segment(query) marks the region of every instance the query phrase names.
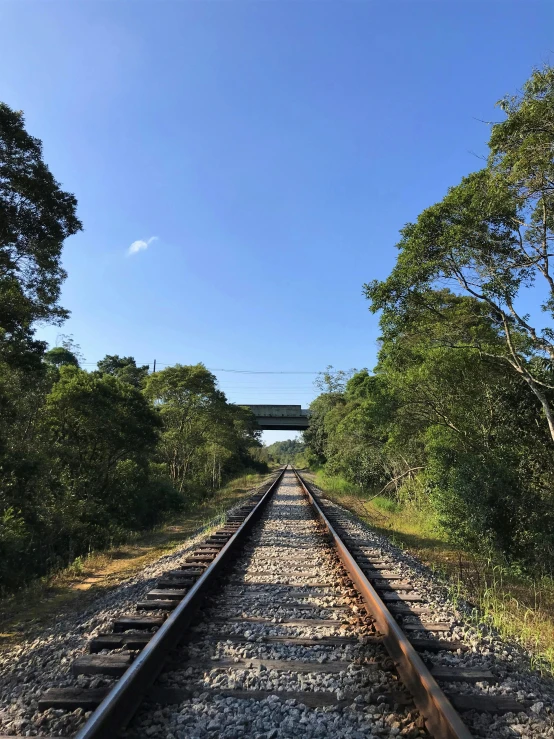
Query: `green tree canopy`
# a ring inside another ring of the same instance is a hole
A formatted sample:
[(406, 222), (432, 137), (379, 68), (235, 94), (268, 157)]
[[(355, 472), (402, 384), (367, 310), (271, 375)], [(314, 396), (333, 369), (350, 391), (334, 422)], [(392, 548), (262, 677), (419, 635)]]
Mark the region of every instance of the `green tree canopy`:
[(62, 347), (55, 347), (51, 349), (44, 354), (44, 361), (48, 364), (58, 368), (62, 366), (71, 365), (78, 367), (80, 363), (74, 353), (65, 347), (61, 346)]
[(150, 375), (146, 380), (145, 394), (158, 408), (163, 420), (164, 428), (160, 448), (161, 457), (167, 466), (172, 483), (182, 493), (193, 469), (199, 451), (207, 441), (211, 425), (216, 423), (216, 418), (223, 412), (226, 402), (224, 394), (217, 389), (215, 376), (201, 364), (190, 366), (176, 365)]
[(140, 461), (142, 455), (154, 448), (158, 438), (157, 431), (161, 426), (159, 416), (137, 389), (108, 375), (98, 377), (93, 373), (87, 373), (73, 366), (61, 366), (59, 379), (47, 398), (44, 417), (44, 426), (53, 444), (56, 459), (61, 466), (60, 477), (68, 475), (79, 487), (86, 498), (96, 490), (109, 491), (110, 476), (120, 461), (128, 457)]
[(28, 332), (33, 322), (39, 320), (59, 322), (68, 315), (58, 302), (61, 284), (66, 275), (61, 265), (61, 253), (64, 240), (81, 229), (81, 224), (76, 215), (76, 198), (62, 189), (42, 159), (42, 143), (25, 131), (23, 113), (12, 110), (5, 103), (0, 103), (0, 328), (2, 340), (12, 339), (22, 332)]
[(130, 384), (137, 388), (142, 386), (148, 374), (149, 365), (137, 366), (135, 359), (132, 357), (121, 357), (118, 355), (107, 355), (97, 363), (98, 371), (104, 374), (109, 374), (114, 376), (121, 380)]
[[(507, 363), (528, 386), (541, 404), (554, 441), (554, 415), (550, 391), (554, 388), (554, 332), (551, 325), (541, 326), (520, 310), (522, 294), (540, 280), (546, 297), (541, 307), (551, 320), (554, 315), (554, 278), (551, 269), (554, 224), (554, 69), (546, 68), (533, 74), (520, 96), (500, 101), (508, 119), (493, 126), (490, 143), (491, 155), (486, 168), (463, 179), (459, 185), (452, 188), (441, 202), (425, 210), (416, 221), (403, 229), (396, 266), (387, 280), (370, 282), (364, 287), (373, 311), (384, 309), (409, 323), (412, 314), (433, 309), (437, 286), (444, 286), (471, 296), (481, 303), (495, 323), (503, 340), (493, 354), (498, 360)], [(479, 340), (471, 340), (471, 347), (483, 349)]]

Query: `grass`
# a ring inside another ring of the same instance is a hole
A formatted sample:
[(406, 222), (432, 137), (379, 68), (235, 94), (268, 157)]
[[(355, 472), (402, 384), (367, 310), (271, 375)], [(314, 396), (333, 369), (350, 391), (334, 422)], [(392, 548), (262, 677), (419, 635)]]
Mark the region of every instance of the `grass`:
[(331, 499), (347, 508), (398, 546), (410, 552), (444, 578), (453, 600), (462, 599), (474, 606), (473, 618), (494, 628), (506, 639), (520, 644), (528, 651), (532, 666), (544, 674), (554, 676), (554, 581), (550, 578), (533, 579), (507, 567), (493, 557), (485, 558), (453, 547), (430, 513), (409, 504), (401, 505), (387, 498), (377, 497), (371, 499), (347, 481), (317, 473), (309, 476)]
[(381, 496), (375, 496), (372, 501), (372, 505), (380, 511), (391, 513), (397, 513), (400, 507), (398, 503), (388, 498)]
[(363, 494), (360, 489), (340, 476), (334, 476), (326, 474), (323, 470), (319, 470), (315, 473), (314, 482), (318, 487), (327, 492), (336, 493), (350, 497), (358, 497), (362, 498)]
[(21, 591), (0, 600), (0, 649), (12, 646), (38, 629), (48, 626), (63, 615), (82, 608), (102, 591), (117, 587), (119, 583), (197, 534), (206, 528), (206, 532), (220, 525), (227, 510), (248, 496), (249, 492), (263, 481), (268, 475), (247, 474), (234, 479), (208, 499), (195, 504), (193, 508), (181, 514), (176, 518), (149, 532), (132, 535), (125, 544), (76, 559), (71, 566), (51, 576), (35, 581)]

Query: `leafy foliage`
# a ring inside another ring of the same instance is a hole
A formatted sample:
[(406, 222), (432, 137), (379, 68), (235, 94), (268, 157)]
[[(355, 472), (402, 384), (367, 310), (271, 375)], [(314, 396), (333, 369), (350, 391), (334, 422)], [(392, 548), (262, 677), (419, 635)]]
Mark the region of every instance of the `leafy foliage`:
[(79, 365), (79, 361), (73, 352), (63, 346), (61, 347), (54, 347), (44, 354), (44, 361), (54, 367), (59, 368), (62, 366), (72, 365), (78, 367)]
[[(526, 291), (539, 283), (546, 296), (540, 308), (552, 319), (554, 315), (554, 278), (551, 269), (554, 233), (554, 68), (534, 71), (521, 96), (503, 99), (499, 104), (506, 113), (506, 120), (493, 126), (488, 167), (464, 178), (460, 184), (450, 189), (443, 200), (427, 209), (413, 222), (402, 230), (397, 263), (387, 280), (367, 283), (365, 290), (373, 311), (382, 310), (408, 323), (413, 315), (433, 311), (437, 287), (444, 286), (473, 297), (488, 314), (502, 340), (490, 355), (505, 363), (527, 384), (542, 406), (551, 437), (554, 442), (554, 412), (549, 392), (554, 388), (554, 331), (550, 325), (542, 326), (521, 311), (520, 302)], [(468, 337), (467, 341), (482, 352), (487, 351), (478, 337)]]
[[(458, 544), (477, 550), (499, 552), (509, 561), (550, 572), (554, 547), (554, 412), (554, 330), (550, 324), (554, 313), (554, 279), (551, 268), (554, 227), (554, 68), (547, 67), (534, 72), (521, 94), (499, 101), (507, 119), (492, 127), (488, 166), (469, 176), (402, 230), (396, 265), (387, 279), (364, 285), (373, 312), (381, 311), (381, 346), (375, 373), (357, 372), (344, 387), (328, 385), (312, 405), (312, 425), (305, 437), (310, 453), (332, 475), (341, 475), (367, 494), (422, 510)], [(520, 306), (530, 290), (542, 300), (540, 316), (526, 316)]]
[(75, 558), (125, 537), (131, 531), (150, 527), (219, 487), (227, 476), (251, 467), (264, 470), (264, 463), (251, 455), (260, 446), (254, 418), (249, 410), (229, 404), (210, 373), (202, 365), (173, 367), (148, 377), (148, 366), (137, 366), (134, 358), (108, 354), (90, 374), (79, 367), (80, 350), (70, 337), (61, 336), (61, 345), (47, 350), (46, 344), (33, 338), (36, 321), (60, 322), (68, 313), (57, 303), (64, 274), (60, 261), (63, 240), (80, 229), (74, 196), (61, 190), (42, 159), (41, 142), (26, 134), (22, 116), (0, 103), (0, 591), (20, 586), (30, 579), (71, 563)]
[(299, 439), (289, 439), (282, 441), (278, 441), (266, 447), (269, 459), (281, 465), (284, 464), (296, 464), (298, 459), (305, 449), (305, 443)]
[(65, 276), (60, 260), (64, 240), (81, 229), (81, 224), (76, 215), (76, 200), (73, 195), (62, 190), (43, 161), (41, 142), (26, 132), (22, 113), (11, 110), (6, 104), (0, 102), (0, 325), (4, 341), (29, 330), (33, 322), (39, 320), (60, 321), (68, 314), (58, 303), (61, 284)]
[(122, 381), (130, 384), (137, 388), (142, 387), (148, 374), (149, 366), (147, 365), (137, 366), (134, 357), (120, 357), (117, 355), (107, 355), (97, 363), (98, 371), (104, 374), (108, 374), (116, 377)]

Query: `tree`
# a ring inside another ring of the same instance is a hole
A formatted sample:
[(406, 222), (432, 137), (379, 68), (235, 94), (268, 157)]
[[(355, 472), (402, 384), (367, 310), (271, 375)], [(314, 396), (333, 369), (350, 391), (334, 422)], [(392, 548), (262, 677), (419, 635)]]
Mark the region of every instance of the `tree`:
[(334, 391), (320, 394), (310, 405), (310, 422), (309, 426), (303, 433), (303, 439), (306, 445), (312, 454), (316, 463), (321, 464), (325, 464), (327, 457), (327, 445), (329, 434), (329, 412), (337, 407), (344, 406), (344, 395), (340, 392)]
[(179, 491), (183, 492), (199, 450), (207, 439), (210, 424), (215, 423), (226, 402), (224, 394), (216, 388), (216, 377), (201, 364), (191, 366), (177, 365), (148, 376), (144, 393), (159, 409), (164, 425), (164, 430), (160, 446), (160, 452), (163, 460), (167, 465), (171, 481)]
[(42, 143), (25, 131), (23, 114), (12, 110), (5, 103), (0, 103), (0, 340), (7, 341), (29, 332), (34, 321), (61, 322), (69, 314), (58, 303), (61, 284), (66, 275), (61, 265), (61, 253), (64, 240), (83, 228), (76, 215), (76, 200), (73, 195), (62, 190), (42, 158)]
[(269, 458), (280, 464), (295, 464), (297, 457), (304, 452), (306, 445), (304, 441), (300, 439), (288, 439), (283, 441), (278, 441), (266, 447)]
[(79, 363), (75, 354), (68, 349), (62, 346), (63, 347), (55, 347), (51, 349), (44, 354), (44, 361), (48, 364), (57, 368), (63, 366), (72, 365), (78, 367)]
[(56, 461), (60, 464), (60, 478), (71, 480), (71, 485), (77, 485), (85, 498), (108, 494), (111, 478), (118, 462), (129, 457), (138, 461), (154, 448), (158, 438), (157, 431), (161, 426), (159, 416), (139, 391), (129, 385), (109, 376), (97, 376), (83, 371), (74, 366), (61, 366), (59, 379), (47, 397), (43, 423), (54, 451)]
[[(497, 326), (504, 342), (490, 356), (506, 363), (527, 385), (539, 401), (547, 420), (550, 436), (554, 442), (554, 412), (551, 392), (554, 388), (554, 331), (550, 326), (540, 327), (518, 307), (524, 292), (541, 279), (546, 298), (541, 305), (542, 312), (554, 317), (554, 277), (551, 270), (552, 246), (554, 233), (554, 68), (534, 72), (521, 95), (499, 102), (507, 117), (504, 122), (494, 125), (489, 143), (491, 154), (486, 168), (463, 179), (461, 184), (451, 189), (441, 202), (425, 210), (413, 224), (408, 224), (402, 231), (397, 263), (388, 279), (367, 284), (365, 290), (373, 311), (385, 309), (409, 321), (411, 313), (433, 310), (436, 285), (444, 285), (466, 293), (482, 303)], [(477, 340), (470, 347), (485, 351)]]
[(58, 517), (61, 540), (65, 536), (67, 561), (71, 561), (88, 543), (105, 544), (111, 531), (135, 519), (141, 496), (148, 484), (149, 462), (154, 452), (161, 422), (158, 414), (137, 389), (108, 375), (99, 376), (81, 370), (74, 366), (61, 366), (58, 379), (47, 397), (41, 423), (42, 441), (49, 457), (48, 484), (42, 483), (50, 492), (49, 516)]
[(127, 357), (119, 357), (119, 355), (107, 355), (97, 363), (98, 371), (104, 374), (109, 374), (138, 388), (142, 386), (148, 374), (149, 365), (137, 366), (134, 358), (129, 356)]
[(356, 371), (355, 369), (345, 370), (334, 370), (333, 365), (328, 365), (324, 371), (319, 373), (315, 383), (316, 387), (323, 393), (341, 393), (345, 391), (346, 384)]
[[(432, 302), (434, 310), (411, 314), (405, 323), (397, 313), (384, 311), (381, 320), (382, 332), (378, 363), (372, 376), (365, 370), (352, 376), (341, 395), (324, 393), (313, 402), (316, 425), (305, 437), (312, 450), (319, 454), (327, 473), (345, 478), (372, 498), (386, 496), (398, 503), (416, 507), (426, 518), (442, 528), (454, 543), (489, 554), (493, 550), (531, 566), (545, 566), (554, 548), (554, 524), (553, 505), (554, 467), (546, 425), (536, 423), (540, 404), (527, 390), (524, 381), (504, 363), (496, 361), (495, 350), (504, 343), (498, 327), (479, 300), (438, 290)], [(482, 350), (452, 348), (468, 341), (479, 341)]]

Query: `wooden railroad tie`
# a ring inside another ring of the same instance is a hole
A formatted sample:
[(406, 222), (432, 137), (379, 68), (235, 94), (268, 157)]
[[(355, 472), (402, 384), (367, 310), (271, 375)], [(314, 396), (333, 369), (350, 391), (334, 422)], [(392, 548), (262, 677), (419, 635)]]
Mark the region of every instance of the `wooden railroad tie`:
[[(345, 706), (352, 703), (357, 694), (351, 694), (344, 700), (337, 700), (336, 693), (303, 691), (296, 692), (266, 691), (246, 691), (218, 689), (207, 690), (203, 687), (195, 692), (208, 693), (210, 697), (225, 696), (248, 700), (263, 700), (273, 695), (283, 701), (293, 699), (310, 707), (331, 706)], [(47, 690), (39, 700), (39, 710), (50, 708), (94, 710), (108, 693), (109, 688), (90, 689), (63, 688)], [(450, 699), (456, 709), (463, 712), (473, 710), (485, 713), (500, 714), (510, 712), (516, 713), (527, 710), (528, 706), (509, 697), (500, 696), (482, 696), (467, 694), (451, 694)], [(147, 700), (162, 705), (178, 704), (194, 697), (194, 691), (178, 688), (152, 688), (147, 694)], [(411, 698), (405, 693), (400, 691), (390, 694), (383, 694), (386, 702), (391, 704), (411, 705)]]
[(117, 618), (112, 624), (113, 631), (117, 633), (133, 629), (138, 630), (142, 629), (147, 630), (161, 627), (166, 619), (158, 616), (152, 617), (128, 614)]
[(179, 602), (178, 600), (152, 600), (140, 601), (136, 603), (137, 610), (156, 610), (169, 611), (174, 610), (177, 606)]
[(254, 623), (252, 624), (263, 623), (287, 627), (301, 625), (314, 626), (337, 627), (343, 626), (345, 622), (340, 620), (315, 618), (311, 619), (289, 619), (276, 622), (270, 617), (218, 617), (210, 619), (210, 623), (217, 623), (221, 624), (232, 623)]
[(158, 599), (180, 601), (185, 596), (188, 591), (188, 588), (177, 589), (162, 588), (158, 589), (155, 589), (147, 593), (146, 598), (148, 600), (160, 600)]
[(250, 638), (243, 635), (223, 632), (219, 634), (194, 634), (211, 642), (228, 641), (242, 643), (256, 643), (258, 639), (261, 639), (261, 643), (277, 643), (292, 646), (306, 646), (310, 647), (319, 646), (344, 646), (348, 644), (352, 644), (373, 643), (378, 644), (382, 642), (382, 637), (365, 636), (360, 638), (356, 637), (322, 637), (318, 639), (307, 637), (298, 637), (254, 635)]

